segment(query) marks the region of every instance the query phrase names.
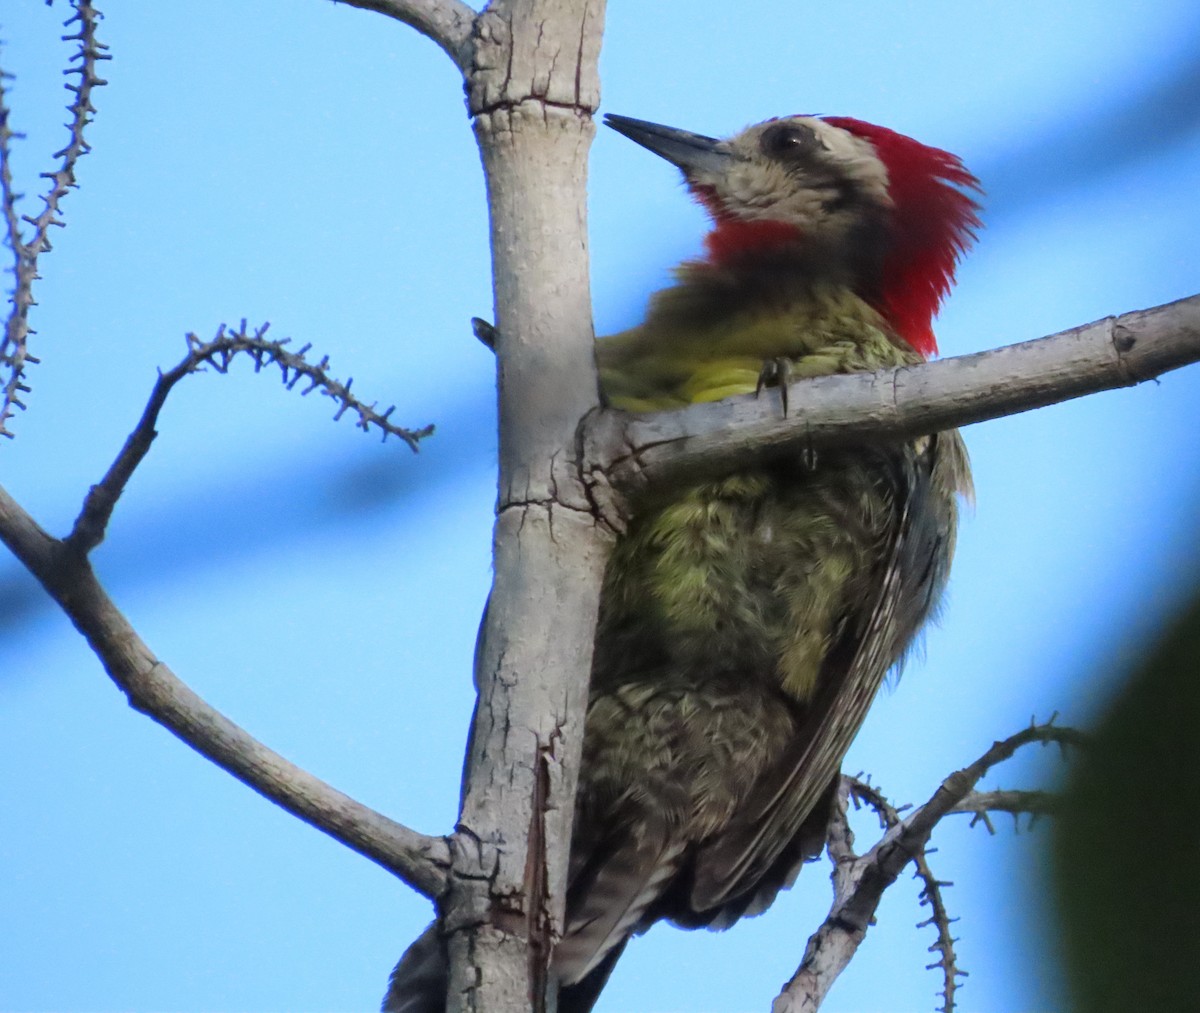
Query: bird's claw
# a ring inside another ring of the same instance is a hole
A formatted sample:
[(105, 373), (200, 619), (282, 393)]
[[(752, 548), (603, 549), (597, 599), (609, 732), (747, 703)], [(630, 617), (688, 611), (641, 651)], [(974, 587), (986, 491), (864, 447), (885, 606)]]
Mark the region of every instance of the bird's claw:
[(756, 398), (765, 386), (775, 385), (779, 387), (780, 393), (783, 417), (787, 417), (789, 408), (788, 395), (788, 388), (792, 375), (792, 363), (790, 359), (785, 357), (775, 357), (764, 361), (757, 380), (755, 392)]

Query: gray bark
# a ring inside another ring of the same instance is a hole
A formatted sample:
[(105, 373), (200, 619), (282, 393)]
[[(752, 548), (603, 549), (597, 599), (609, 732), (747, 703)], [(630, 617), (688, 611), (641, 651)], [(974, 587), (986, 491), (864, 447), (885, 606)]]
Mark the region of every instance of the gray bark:
[(553, 944), (561, 931), (569, 844), (599, 590), (612, 534), (597, 522), (581, 478), (576, 436), (580, 420), (597, 405), (587, 250), (586, 209), (587, 159), (599, 97), (597, 67), (604, 4), (578, 0), (499, 0), (479, 16), (467, 93), (488, 185), (494, 274), (499, 402), (499, 483), (494, 545), (495, 577), (477, 656), (478, 699), (465, 775), (459, 838), (450, 886), (443, 911), (451, 961), (450, 1009), (496, 1012), (541, 1008)]

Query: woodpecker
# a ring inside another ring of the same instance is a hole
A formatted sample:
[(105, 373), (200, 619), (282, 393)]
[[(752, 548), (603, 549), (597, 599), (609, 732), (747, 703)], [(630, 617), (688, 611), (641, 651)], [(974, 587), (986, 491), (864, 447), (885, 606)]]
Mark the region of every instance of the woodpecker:
[[(812, 452), (790, 452), (693, 485), (649, 491), (613, 551), (602, 591), (571, 852), (564, 934), (552, 956), (562, 1013), (587, 1013), (629, 939), (662, 918), (684, 927), (722, 928), (765, 909), (822, 848), (840, 765), (886, 673), (898, 665), (938, 603), (946, 582), (955, 541), (959, 498), (973, 495), (966, 451), (956, 430), (910, 439), (882, 439)], [(596, 343), (601, 390), (608, 407), (634, 412), (656, 411), (747, 393), (794, 378), (885, 369), (919, 363), (937, 352), (931, 323), (978, 224), (977, 181), (957, 157), (888, 129), (847, 117), (798, 115), (767, 120), (724, 140), (611, 114), (606, 124), (680, 168), (687, 188), (713, 218), (703, 256), (677, 267), (675, 284), (653, 296), (644, 323)], [(444, 1007), (445, 958), (432, 927), (397, 964), (384, 1008), (395, 1013), (431, 1013)]]

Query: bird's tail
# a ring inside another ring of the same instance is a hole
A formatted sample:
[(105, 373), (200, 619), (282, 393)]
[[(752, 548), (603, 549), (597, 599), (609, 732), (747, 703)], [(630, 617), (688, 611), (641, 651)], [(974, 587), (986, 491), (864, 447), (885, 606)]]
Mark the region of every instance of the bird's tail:
[[(383, 1013), (444, 1013), (449, 977), (448, 958), (443, 940), (439, 936), (436, 922), (430, 924), (405, 952), (391, 974), (388, 989), (382, 1007)], [(617, 960), (625, 948), (625, 940), (607, 952), (604, 958), (581, 980), (574, 984), (561, 986), (557, 1013), (590, 1013)]]
[(623, 952), (628, 941), (627, 937), (617, 945), (608, 951), (602, 960), (580, 980), (570, 985), (560, 985), (557, 1013), (590, 1013), (607, 981), (617, 961)]
[[(640, 823), (638, 834), (622, 833), (598, 846), (593, 841), (579, 842), (578, 853), (591, 854), (592, 861), (573, 871), (573, 881), (568, 889), (566, 929), (554, 952), (554, 968), (562, 980), (572, 984), (583, 981), (602, 965), (610, 951), (625, 944), (629, 937), (641, 928), (646, 910), (658, 901), (678, 871), (685, 846), (673, 839), (665, 822), (647, 815)], [(611, 970), (610, 963), (600, 979), (601, 985)]]
[(435, 921), (410, 945), (392, 971), (382, 1007), (383, 1013), (444, 1013), (449, 979), (449, 963), (444, 942), (439, 935)]

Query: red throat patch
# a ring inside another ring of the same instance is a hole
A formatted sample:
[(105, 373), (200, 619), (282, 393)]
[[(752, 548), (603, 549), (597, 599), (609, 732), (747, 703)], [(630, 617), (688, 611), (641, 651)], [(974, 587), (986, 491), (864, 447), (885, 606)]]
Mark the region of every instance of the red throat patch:
[(692, 195), (709, 213), (713, 220), (713, 228), (705, 237), (704, 242), (709, 262), (719, 267), (725, 267), (751, 253), (770, 252), (800, 241), (803, 236), (797, 227), (781, 221), (769, 220), (749, 221), (732, 217), (724, 212), (711, 187), (705, 186), (688, 186)]
[(801, 239), (801, 232), (797, 227), (783, 222), (770, 220), (746, 221), (727, 217), (717, 220), (713, 229), (705, 236), (704, 243), (710, 261), (719, 266), (725, 266), (749, 253), (767, 252), (798, 243)]

